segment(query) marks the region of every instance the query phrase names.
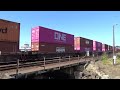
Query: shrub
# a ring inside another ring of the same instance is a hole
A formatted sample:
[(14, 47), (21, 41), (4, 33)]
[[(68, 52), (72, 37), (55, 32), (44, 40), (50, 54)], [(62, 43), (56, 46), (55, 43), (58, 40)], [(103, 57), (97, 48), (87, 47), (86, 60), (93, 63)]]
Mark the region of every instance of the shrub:
[(106, 64), (107, 64), (108, 59), (108, 55), (105, 53), (103, 53), (102, 58), (101, 58), (103, 63)]
[(117, 57), (116, 62), (118, 64), (120, 64), (120, 53), (117, 53)]

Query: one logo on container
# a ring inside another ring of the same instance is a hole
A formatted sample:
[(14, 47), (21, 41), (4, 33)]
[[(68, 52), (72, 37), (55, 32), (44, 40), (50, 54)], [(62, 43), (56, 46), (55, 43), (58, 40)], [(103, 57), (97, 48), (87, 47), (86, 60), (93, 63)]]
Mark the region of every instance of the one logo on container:
[(66, 42), (66, 34), (61, 33), (57, 32), (54, 32), (54, 39), (60, 41)]
[(0, 28), (0, 33), (7, 33), (7, 28), (3, 29), (4, 28)]

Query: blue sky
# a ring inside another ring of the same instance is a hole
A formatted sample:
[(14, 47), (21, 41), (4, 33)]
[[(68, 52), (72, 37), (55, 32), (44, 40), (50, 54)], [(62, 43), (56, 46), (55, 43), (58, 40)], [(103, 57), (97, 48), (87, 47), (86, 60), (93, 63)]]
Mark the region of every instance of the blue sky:
[(79, 36), (87, 38), (94, 40), (111, 45), (112, 45), (112, 28), (114, 24), (118, 24), (119, 25), (115, 26), (115, 37), (116, 45), (120, 45), (120, 11), (0, 11), (0, 18), (3, 19), (9, 20), (22, 23), (21, 24), (20, 39), (20, 47), (25, 43), (27, 43), (31, 45), (31, 28), (37, 26), (42, 26), (60, 31), (72, 34), (76, 36)]

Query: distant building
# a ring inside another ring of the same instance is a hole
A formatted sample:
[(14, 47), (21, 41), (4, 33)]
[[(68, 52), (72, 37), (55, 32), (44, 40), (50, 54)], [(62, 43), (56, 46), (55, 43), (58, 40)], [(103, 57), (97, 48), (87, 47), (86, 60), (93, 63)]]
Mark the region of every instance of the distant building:
[(31, 51), (31, 46), (30, 48), (29, 44), (23, 44), (25, 45), (21, 47), (20, 51)]
[(25, 49), (27, 50), (23, 49), (20, 49), (20, 51), (31, 51), (31, 47), (30, 49)]

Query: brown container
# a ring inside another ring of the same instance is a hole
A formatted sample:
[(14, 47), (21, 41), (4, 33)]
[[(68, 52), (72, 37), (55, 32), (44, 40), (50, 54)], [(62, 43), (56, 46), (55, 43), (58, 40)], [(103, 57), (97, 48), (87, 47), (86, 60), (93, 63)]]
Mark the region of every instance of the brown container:
[(113, 47), (111, 45), (109, 49), (111, 52), (113, 49)]
[(31, 43), (32, 49), (31, 47), (32, 51), (39, 51), (39, 42), (33, 42)]
[(105, 51), (108, 51), (108, 46), (109, 45), (105, 44)]
[(80, 43), (81, 47), (93, 47), (93, 40), (91, 40), (86, 38), (80, 37)]
[(38, 51), (42, 53), (52, 53), (61, 52), (70, 53), (74, 52), (74, 46), (72, 45), (56, 44), (52, 43), (45, 43), (39, 42), (41, 43), (33, 42), (31, 43), (32, 47), (32, 51)]
[[(77, 42), (78, 44), (81, 44), (79, 45), (80, 47), (78, 47), (78, 45), (77, 46), (78, 48), (81, 48), (77, 50), (80, 50), (81, 52), (84, 52), (85, 50), (89, 49), (90, 52), (92, 52), (93, 51), (93, 40), (87, 39), (82, 37), (74, 37), (78, 39), (74, 39), (75, 41), (74, 41), (74, 45), (76, 45), (75, 42)], [(78, 41), (75, 40), (78, 40)], [(79, 42), (79, 43), (78, 43)]]
[(108, 45), (108, 51), (112, 51), (112, 46)]
[(12, 42), (0, 41), (0, 50), (2, 53), (6, 52), (10, 53), (8, 52), (18, 52), (19, 50), (19, 43), (15, 42)]
[(19, 42), (20, 30), (20, 23), (18, 23), (10, 21), (0, 19), (0, 41), (4, 41), (15, 42)]

